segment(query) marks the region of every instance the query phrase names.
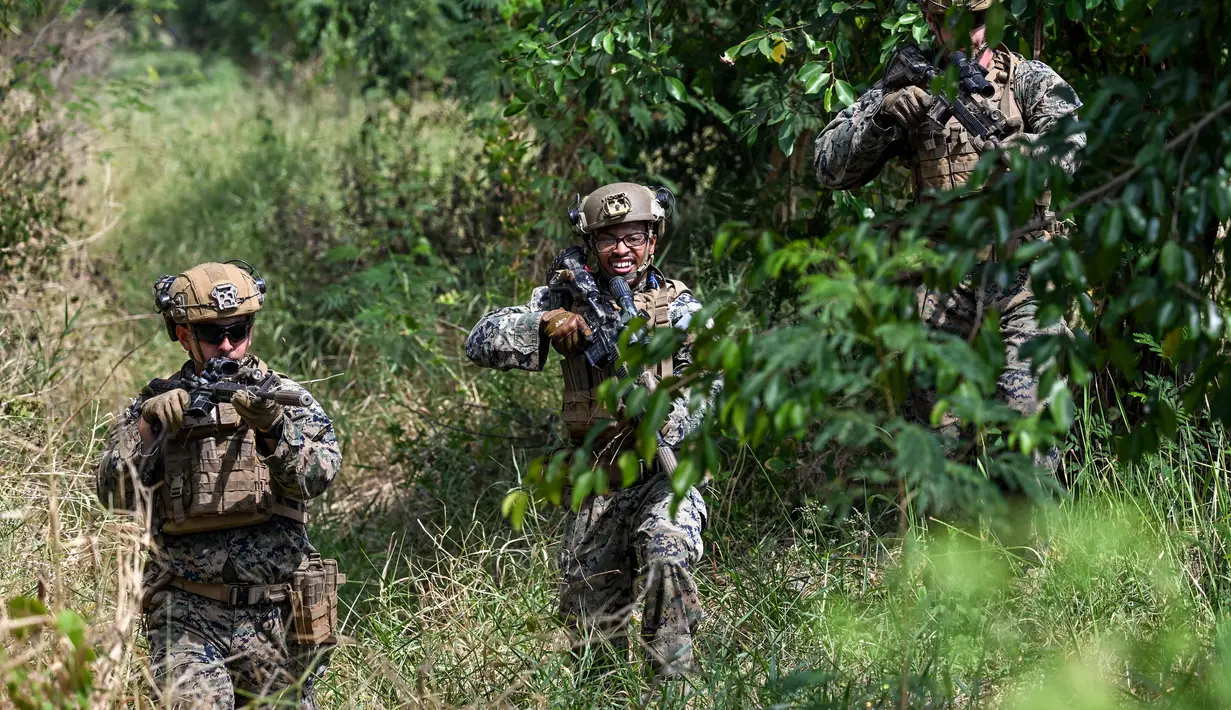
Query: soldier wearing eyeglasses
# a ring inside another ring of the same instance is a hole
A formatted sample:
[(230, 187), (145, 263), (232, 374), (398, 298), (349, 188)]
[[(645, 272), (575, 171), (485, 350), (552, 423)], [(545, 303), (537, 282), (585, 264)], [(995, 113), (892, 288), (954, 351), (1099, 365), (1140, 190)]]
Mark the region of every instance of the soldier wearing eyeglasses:
[[(694, 573), (703, 551), (701, 535), (708, 511), (699, 490), (689, 489), (674, 518), (670, 513), (672, 481), (654, 465), (631, 487), (587, 499), (568, 523), (561, 548), (561, 614), (578, 637), (574, 647), (576, 655), (593, 654), (599, 669), (627, 661), (629, 616), (638, 603), (643, 604), (641, 641), (648, 661), (663, 676), (679, 675), (694, 669), (693, 634), (702, 614)], [(528, 304), (497, 309), (485, 315), (473, 328), (466, 343), (466, 355), (481, 367), (543, 371), (552, 347), (563, 356), (563, 418), (574, 445), (580, 444), (597, 421), (609, 423), (593, 446), (596, 466), (613, 466), (618, 453), (635, 448), (635, 436), (601, 407), (595, 399), (596, 388), (614, 373), (591, 367), (583, 353), (590, 331), (581, 315), (582, 304), (572, 303), (560, 292), (544, 286), (534, 289)], [(620, 182), (595, 190), (569, 212), (576, 230), (584, 237), (591, 264), (605, 276), (599, 283), (621, 276), (628, 284), (638, 307), (649, 314), (649, 327), (685, 328), (701, 305), (684, 283), (667, 278), (652, 262), (674, 201), (669, 191)], [(689, 412), (687, 393), (677, 398), (661, 433), (668, 444), (674, 446), (699, 423), (700, 412)], [(661, 378), (677, 373), (692, 361), (687, 343), (670, 360), (657, 365), (654, 374)]]
[[(308, 540), (306, 502), (326, 490), (341, 466), (341, 455), (331, 421), (318, 403), (289, 407), (242, 390), (207, 413), (190, 411), (188, 391), (175, 388), (157, 395), (148, 387), (119, 415), (97, 470), (97, 492), (104, 505), (121, 511), (138, 511), (147, 517), (155, 541), (147, 560), (142, 600), (156, 694), (170, 707), (232, 708), (250, 698), (276, 696), (305, 708), (315, 707), (313, 684), (324, 668), (336, 618), (336, 562), (321, 559)], [(251, 351), (251, 335), (264, 299), (265, 282), (241, 263), (206, 263), (157, 281), (154, 295), (170, 339), (179, 343), (191, 357), (171, 379), (179, 383), (201, 373), (209, 361), (222, 357), (239, 364), (238, 381), (268, 381), (272, 373)], [(275, 374), (277, 388), (303, 389), (287, 377)]]

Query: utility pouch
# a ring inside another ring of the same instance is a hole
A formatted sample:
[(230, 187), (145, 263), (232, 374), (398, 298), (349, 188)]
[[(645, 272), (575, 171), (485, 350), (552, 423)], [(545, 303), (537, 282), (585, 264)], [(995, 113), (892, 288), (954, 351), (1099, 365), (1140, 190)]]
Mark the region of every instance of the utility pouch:
[(300, 645), (318, 645), (336, 642), (338, 586), (346, 582), (345, 575), (337, 573), (337, 560), (322, 559), (319, 553), (311, 553), (294, 574), (291, 587), (292, 623), (294, 640)]

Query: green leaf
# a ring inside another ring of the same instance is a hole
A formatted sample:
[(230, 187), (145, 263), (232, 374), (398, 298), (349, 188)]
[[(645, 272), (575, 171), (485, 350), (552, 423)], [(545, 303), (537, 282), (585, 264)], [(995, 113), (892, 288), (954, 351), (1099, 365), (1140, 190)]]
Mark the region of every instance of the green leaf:
[(526, 109), (527, 104), (514, 101), (504, 109), (503, 114), (504, 117), (511, 117), (521, 113)]
[(838, 79), (833, 83), (839, 99), (845, 106), (850, 106), (856, 102), (857, 97), (851, 86), (845, 81)]
[(607, 31), (602, 40), (602, 46), (605, 52), (609, 55), (613, 55), (615, 50), (614, 42), (616, 41), (612, 31)]
[(985, 23), (986, 27), (985, 36), (985, 40), (988, 46), (995, 47), (1001, 44), (1004, 36), (1006, 13), (1005, 9), (1000, 0), (994, 0), (985, 12)]
[(779, 131), (778, 140), (779, 147), (785, 156), (789, 157), (793, 152), (794, 145), (798, 134), (797, 129), (798, 122), (795, 115), (791, 115), (787, 120), (783, 121)]
[(813, 54), (818, 54), (821, 50), (821, 46), (807, 31), (801, 31), (805, 41), (805, 44), (809, 52)]
[(636, 482), (640, 475), (640, 460), (634, 452), (630, 451), (623, 451), (618, 458), (618, 465), (621, 471), (622, 483), (622, 487), (626, 488), (630, 487)]
[(1165, 275), (1172, 280), (1179, 280), (1183, 278), (1184, 270), (1184, 249), (1178, 243), (1169, 240), (1163, 247), (1160, 252), (1160, 265)]
[(943, 475), (945, 464), (945, 459), (935, 434), (917, 425), (905, 423), (895, 438), (897, 453), (895, 460), (895, 466), (901, 474), (903, 479), (909, 481), (917, 481)]
[[(47, 614), (47, 608), (41, 601), (35, 598), (26, 596), (17, 596), (7, 600), (6, 604), (8, 615), (11, 619), (19, 619), (37, 616), (43, 616)], [(17, 640), (24, 640), (37, 627), (27, 626), (12, 629), (11, 633)]]
[(512, 527), (517, 530), (520, 530), (524, 521), (524, 516), (528, 506), (529, 498), (528, 494), (524, 491), (520, 490), (514, 490), (507, 493), (501, 504), (501, 509), (503, 517), (509, 520)]
[(800, 68), (796, 77), (805, 87), (805, 94), (814, 94), (820, 91), (828, 81), (830, 75), (824, 71), (827, 64), (826, 62), (809, 62)]
[(68, 639), (75, 649), (81, 649), (85, 647), (86, 625), (84, 619), (80, 614), (72, 610), (63, 610), (57, 614), (56, 619), (57, 630)]
[(681, 102), (686, 100), (686, 87), (680, 79), (673, 77), (666, 77), (666, 84), (667, 90), (673, 99)]

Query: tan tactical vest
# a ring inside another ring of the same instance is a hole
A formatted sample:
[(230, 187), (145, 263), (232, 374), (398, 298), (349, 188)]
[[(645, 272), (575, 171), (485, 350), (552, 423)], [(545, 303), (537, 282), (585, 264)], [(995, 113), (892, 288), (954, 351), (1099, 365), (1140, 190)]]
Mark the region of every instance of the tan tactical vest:
[[(981, 155), (971, 142), (971, 136), (955, 117), (950, 117), (945, 126), (936, 132), (917, 131), (912, 135), (913, 167), (917, 196), (922, 197), (926, 191), (950, 189), (967, 183)], [(1008, 51), (999, 49), (994, 52), (993, 61), (986, 78), (995, 89), (995, 93), (991, 99), (980, 99), (1001, 112), (1007, 119), (1022, 118), (1021, 110), (1012, 90), (1012, 84), (1020, 58)]]
[[(561, 363), (565, 385), (562, 412), (570, 437), (577, 441), (583, 439), (596, 422), (614, 420), (610, 412), (597, 401), (596, 394), (599, 385), (616, 374), (612, 367), (600, 370), (591, 366), (583, 354), (566, 357)], [(682, 282), (663, 279), (664, 286), (634, 294), (634, 300), (638, 308), (645, 311), (649, 317), (648, 328), (669, 327), (669, 306), (678, 296), (691, 292)], [(669, 358), (655, 365), (651, 372), (660, 380), (673, 374), (673, 360)], [(629, 433), (616, 427), (609, 427), (598, 440), (599, 444)], [(633, 437), (627, 436), (629, 447), (634, 444)]]
[(230, 404), (219, 403), (208, 418), (196, 419), (186, 416), (183, 427), (174, 439), (165, 444), (162, 459), (164, 478), (155, 495), (154, 512), (161, 525), (161, 532), (168, 534), (187, 534), (249, 526), (265, 522), (276, 514), (302, 522), (308, 521), (303, 504), (275, 495), (271, 488), (269, 467), (256, 451), (256, 433), (245, 424)]

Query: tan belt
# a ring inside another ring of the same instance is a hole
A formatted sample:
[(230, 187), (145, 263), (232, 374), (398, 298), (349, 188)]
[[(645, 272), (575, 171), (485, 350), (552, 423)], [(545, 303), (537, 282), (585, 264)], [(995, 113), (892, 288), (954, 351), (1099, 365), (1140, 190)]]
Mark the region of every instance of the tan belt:
[(194, 582), (178, 576), (172, 576), (167, 586), (174, 587), (193, 594), (236, 606), (244, 606), (262, 603), (276, 603), (288, 600), (292, 584), (286, 583), (269, 585), (209, 584)]
[(302, 503), (299, 503), (290, 499), (286, 499), (279, 496), (275, 496), (270, 508), (271, 513), (285, 517), (301, 523), (307, 524), (308, 520), (308, 514)]

